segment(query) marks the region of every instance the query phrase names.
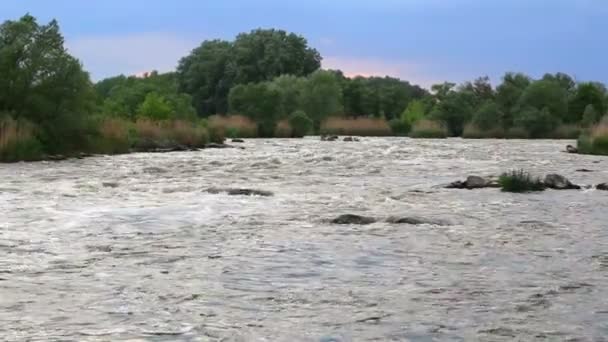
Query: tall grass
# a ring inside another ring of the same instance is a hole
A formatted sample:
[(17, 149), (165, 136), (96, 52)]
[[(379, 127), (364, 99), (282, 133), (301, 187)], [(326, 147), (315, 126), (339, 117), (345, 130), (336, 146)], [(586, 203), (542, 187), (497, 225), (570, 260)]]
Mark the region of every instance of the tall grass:
[(441, 123), (436, 121), (426, 120), (419, 120), (414, 124), (410, 133), (410, 137), (415, 138), (447, 138), (448, 134), (447, 128)]
[(106, 154), (120, 154), (129, 152), (131, 145), (131, 141), (130, 132), (132, 124), (131, 122), (121, 119), (115, 118), (106, 118), (101, 121), (99, 125), (99, 138), (93, 143), (92, 152)]
[(288, 121), (289, 120), (282, 120), (277, 123), (275, 130), (274, 136), (278, 138), (291, 138), (293, 134), (293, 131), (291, 126)]
[(233, 115), (227, 116), (215, 115), (208, 118), (208, 126), (209, 130), (215, 132), (215, 134), (225, 136), (231, 138), (253, 138), (258, 137), (258, 128), (256, 123), (247, 117), (240, 115)]
[(499, 183), (501, 187), (503, 192), (509, 192), (520, 193), (537, 191), (541, 191), (545, 190), (545, 186), (540, 178), (531, 176), (531, 175), (523, 170), (518, 170), (516, 171), (512, 171), (502, 174), (499, 179)]
[(18, 121), (6, 116), (6, 118), (0, 119), (0, 161), (5, 162), (28, 161), (40, 160), (43, 155), (43, 149), (41, 144), (36, 137), (35, 132), (35, 126), (29, 122), (25, 121)]
[(369, 136), (389, 136), (393, 135), (391, 128), (386, 120), (375, 118), (347, 118), (331, 117), (321, 123), (320, 134), (331, 135), (346, 135)]
[(585, 134), (581, 135), (578, 141), (578, 149), (580, 153), (588, 154), (603, 155), (608, 155), (608, 118), (605, 117), (600, 123), (594, 126)]

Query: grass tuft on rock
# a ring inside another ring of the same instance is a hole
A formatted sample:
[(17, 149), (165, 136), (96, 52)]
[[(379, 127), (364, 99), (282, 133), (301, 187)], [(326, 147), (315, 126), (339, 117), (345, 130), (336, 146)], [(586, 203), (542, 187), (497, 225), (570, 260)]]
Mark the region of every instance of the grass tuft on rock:
[(502, 174), (499, 179), (499, 183), (503, 192), (521, 193), (541, 191), (545, 190), (545, 186), (541, 179), (537, 177), (534, 177), (527, 172), (523, 170), (515, 170)]

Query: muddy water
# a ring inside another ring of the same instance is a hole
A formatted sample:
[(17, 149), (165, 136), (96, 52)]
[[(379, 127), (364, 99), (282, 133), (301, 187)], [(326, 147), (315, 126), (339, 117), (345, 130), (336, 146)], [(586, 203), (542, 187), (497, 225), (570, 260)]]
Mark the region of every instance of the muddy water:
[[(377, 138), (354, 143), (301, 140), (250, 140), (243, 150), (207, 150), (195, 153), (139, 154), (52, 163), (0, 164), (0, 339), (8, 341), (438, 341), (605, 341), (608, 334), (608, 192), (589, 190), (513, 195), (490, 189), (477, 191), (447, 190), (434, 187), (472, 174), (489, 175), (513, 168), (524, 168), (538, 174), (558, 171), (580, 185), (608, 182), (608, 158), (562, 154), (566, 141), (435, 141)], [(372, 224), (368, 226), (334, 226), (325, 221), (345, 212), (383, 218), (394, 215), (415, 216), (448, 221), (449, 226)], [(230, 196), (203, 192), (208, 187), (252, 187), (275, 192), (273, 197)], [(582, 168), (595, 171), (587, 174), (575, 171)]]

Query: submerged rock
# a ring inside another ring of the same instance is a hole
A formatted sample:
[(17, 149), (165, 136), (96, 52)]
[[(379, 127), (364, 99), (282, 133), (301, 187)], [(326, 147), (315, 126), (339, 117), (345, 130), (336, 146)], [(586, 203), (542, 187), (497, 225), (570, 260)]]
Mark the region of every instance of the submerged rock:
[(236, 139), (232, 139), (231, 142), (236, 143), (242, 143), (246, 142), (244, 140), (239, 138), (234, 138)]
[(464, 181), (457, 181), (449, 184), (444, 188), (453, 189), (467, 189), (471, 190), (473, 189), (492, 188), (496, 188), (501, 187), (497, 179), (490, 177), (470, 176)]
[(115, 188), (119, 187), (119, 183), (115, 182), (103, 182), (102, 185), (104, 187), (111, 188)]
[(583, 168), (581, 169), (577, 169), (576, 172), (583, 172), (587, 173), (591, 172), (595, 172), (594, 170), (586, 169), (587, 168)]
[(336, 135), (322, 135), (321, 138), (322, 141), (336, 141), (340, 138)]
[(555, 174), (548, 174), (545, 178), (544, 182), (545, 186), (551, 189), (560, 190), (581, 189), (581, 187), (572, 183), (565, 177), (561, 175)]
[(608, 183), (601, 183), (603, 184), (598, 184), (596, 187), (596, 189), (604, 191), (608, 191)]
[(344, 214), (346, 215), (341, 215), (338, 217), (332, 220), (331, 221), (332, 224), (349, 225), (368, 225), (376, 222), (375, 218), (351, 214)]
[(212, 194), (216, 194), (225, 193), (232, 196), (256, 196), (269, 197), (275, 194), (269, 191), (241, 188), (209, 188), (204, 191)]
[(567, 145), (566, 150), (569, 153), (578, 153), (578, 149), (575, 147), (571, 145)]
[(346, 137), (342, 140), (345, 142), (359, 142), (360, 140), (360, 139), (355, 137), (351, 137), (349, 136), (350, 137)]
[(422, 225), (427, 224), (431, 225), (446, 226), (451, 225), (451, 223), (447, 221), (443, 220), (433, 219), (429, 219), (418, 217), (389, 217), (386, 221), (387, 223), (396, 224)]

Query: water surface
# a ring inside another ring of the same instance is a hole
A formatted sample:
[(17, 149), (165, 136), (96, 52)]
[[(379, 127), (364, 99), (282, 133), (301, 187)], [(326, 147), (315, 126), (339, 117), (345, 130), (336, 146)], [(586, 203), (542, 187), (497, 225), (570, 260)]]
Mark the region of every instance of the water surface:
[[(250, 140), (238, 149), (164, 154), (138, 154), (51, 163), (0, 164), (0, 336), (7, 341), (393, 341), (604, 341), (608, 333), (608, 192), (589, 190), (517, 195), (490, 189), (476, 191), (448, 190), (435, 187), (473, 174), (490, 175), (521, 167), (539, 175), (555, 171), (582, 185), (608, 182), (608, 158), (561, 153), (568, 141), (515, 141), (417, 140), (390, 138), (365, 138), (361, 143), (321, 142), (313, 138), (301, 140)], [(381, 218), (397, 215), (446, 220), (449, 226), (372, 224), (368, 226), (334, 226), (325, 221), (347, 212)], [(274, 197), (246, 197), (204, 193), (208, 187), (247, 187), (275, 192)], [(582, 167), (596, 172), (579, 173)]]

